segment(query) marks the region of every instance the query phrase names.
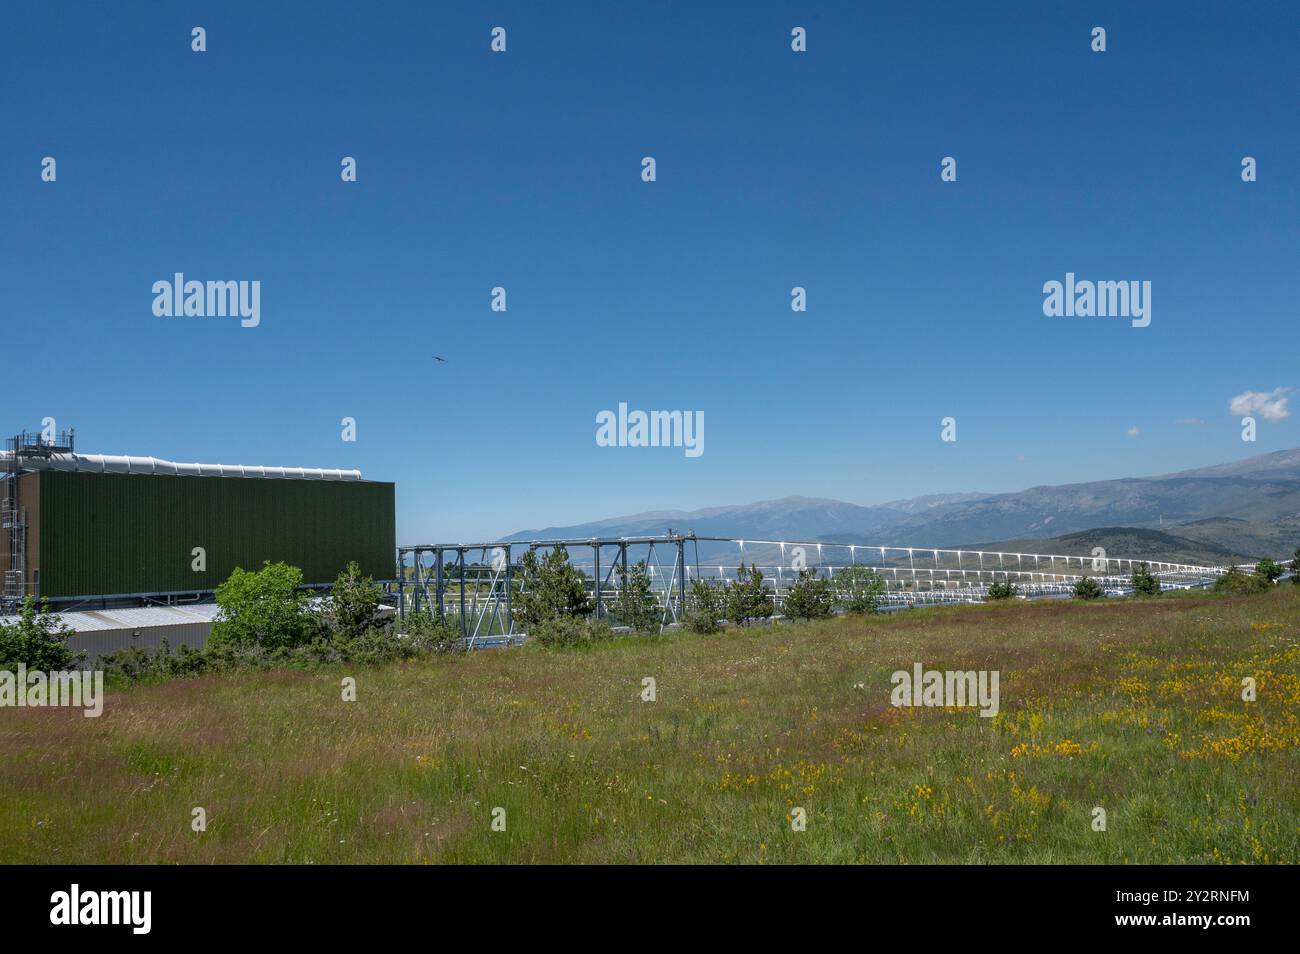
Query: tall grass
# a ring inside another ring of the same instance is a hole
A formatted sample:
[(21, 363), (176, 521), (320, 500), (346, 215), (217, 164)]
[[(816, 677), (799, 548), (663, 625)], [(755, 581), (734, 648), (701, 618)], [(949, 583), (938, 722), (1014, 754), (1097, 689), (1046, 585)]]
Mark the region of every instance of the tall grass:
[[(191, 681), (112, 687), (99, 720), (68, 710), (0, 709), (0, 862), (1293, 862), (1300, 858), (1300, 587), (1251, 596), (1177, 596), (1145, 601), (997, 605), (919, 610), (888, 618), (854, 617), (695, 636), (625, 639), (581, 651), (553, 652), (531, 647), (380, 667), (215, 675)], [(1001, 713), (990, 720), (969, 709), (903, 709), (890, 706), (890, 674), (919, 662), (928, 668), (1001, 671)], [(788, 817), (795, 806), (807, 811), (807, 830), (793, 832)], [(357, 679), (357, 701), (340, 700), (345, 675)], [(1258, 701), (1242, 702), (1242, 678), (1256, 680)], [(196, 806), (207, 812), (207, 831), (190, 828)], [(655, 680), (656, 702), (641, 701), (646, 677)], [(504, 808), (505, 831), (492, 831), (493, 809)], [(1093, 830), (1096, 807), (1106, 809), (1106, 831)]]

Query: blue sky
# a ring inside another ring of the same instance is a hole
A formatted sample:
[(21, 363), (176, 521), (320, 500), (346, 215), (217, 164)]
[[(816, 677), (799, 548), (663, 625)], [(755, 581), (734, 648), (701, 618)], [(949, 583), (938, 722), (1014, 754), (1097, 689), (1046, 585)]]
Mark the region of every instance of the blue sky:
[[(1245, 444), (1227, 402), (1242, 392), (1298, 386), (1300, 60), (1295, 3), (963, 4), (802, 2), (726, 4), (49, 4), (7, 8), (0, 33), (0, 271), (10, 374), (3, 415), (11, 431), (51, 416), (78, 429), (79, 450), (219, 462), (349, 467), (397, 484), (400, 543), (478, 538), (650, 509), (703, 507), (797, 494), (871, 503), (924, 493), (987, 490), (1172, 471), (1299, 445), (1295, 416), (1260, 423), (1257, 443)], [(689, 460), (680, 449), (596, 447), (595, 414), (618, 406), (704, 411), (705, 454)], [(261, 323), (153, 316), (151, 285), (180, 271), (189, 278), (262, 282)], [(1070, 271), (1083, 278), (1152, 281), (1152, 322), (1043, 316), (1043, 284)], [(958, 182), (940, 182), (941, 157), (957, 157)], [(808, 53), (790, 51), (791, 27), (808, 29)], [(507, 28), (507, 53), (489, 51), (491, 27)], [(358, 182), (340, 181), (341, 157), (357, 158)], [(507, 288), (508, 312), (489, 310), (490, 289)], [(792, 286), (807, 288), (808, 312), (790, 311)], [(958, 441), (940, 442), (940, 419), (957, 418)], [(1106, 27), (1108, 52), (1090, 51), (1090, 30)], [(190, 51), (193, 26), (207, 28), (207, 53)], [(658, 181), (642, 183), (640, 159), (656, 157)], [(1258, 159), (1258, 182), (1240, 181), (1245, 155)], [(57, 158), (57, 182), (40, 181), (42, 157)], [(357, 418), (357, 442), (340, 440), (342, 417)]]

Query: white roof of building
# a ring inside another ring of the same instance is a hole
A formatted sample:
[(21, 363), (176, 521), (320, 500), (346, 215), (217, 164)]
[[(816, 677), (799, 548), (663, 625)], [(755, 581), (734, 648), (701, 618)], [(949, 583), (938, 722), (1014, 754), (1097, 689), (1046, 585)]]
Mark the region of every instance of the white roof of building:
[[(63, 623), (79, 633), (86, 632), (140, 628), (213, 622), (220, 608), (214, 603), (181, 605), (59, 612), (55, 614)], [(17, 621), (16, 617), (0, 617), (0, 623), (11, 625)]]
[[(359, 470), (228, 464), (182, 463), (149, 457), (73, 454), (53, 454), (50, 458), (24, 457), (21, 461), (22, 469), (132, 474), (185, 476), (222, 476), (226, 477), (348, 481), (362, 480)], [(0, 452), (0, 461), (8, 463), (12, 455), (7, 452)]]

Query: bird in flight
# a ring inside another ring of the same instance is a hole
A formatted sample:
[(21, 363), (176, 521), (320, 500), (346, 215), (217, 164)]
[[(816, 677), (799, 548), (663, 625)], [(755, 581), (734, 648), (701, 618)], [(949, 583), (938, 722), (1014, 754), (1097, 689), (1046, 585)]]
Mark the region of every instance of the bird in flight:
[(435, 355), (434, 357), (433, 355), (434, 360), (445, 363), (446, 359), (443, 357)]

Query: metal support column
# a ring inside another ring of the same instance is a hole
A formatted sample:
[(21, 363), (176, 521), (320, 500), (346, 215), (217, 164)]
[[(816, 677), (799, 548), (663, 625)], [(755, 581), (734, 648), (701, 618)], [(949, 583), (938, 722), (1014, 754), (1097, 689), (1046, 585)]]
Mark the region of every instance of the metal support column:
[(513, 619), (511, 606), (512, 574), (512, 558), (510, 545), (506, 544), (504, 548), (506, 562), (505, 567), (506, 609), (505, 630), (507, 636), (513, 634)]
[(459, 604), (462, 635), (467, 637), (468, 633), (465, 610), (466, 610), (466, 594), (465, 590), (466, 584), (465, 577), (466, 573), (465, 562), (465, 552), (464, 548), (458, 548), (459, 588)]
[(435, 551), (435, 594), (437, 606), (437, 616), (440, 621), (445, 618), (444, 590), (445, 586), (443, 560), (443, 549), (439, 546)]
[(404, 594), (405, 570), (405, 554), (399, 551), (398, 566), (398, 573), (399, 617), (404, 620), (406, 616), (406, 608)]
[(679, 596), (677, 604), (677, 611), (674, 616), (674, 620), (678, 620), (684, 611), (686, 595), (685, 584), (685, 572), (686, 566), (684, 548), (684, 539), (678, 539), (677, 544), (677, 552), (679, 573), (678, 582)]

